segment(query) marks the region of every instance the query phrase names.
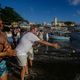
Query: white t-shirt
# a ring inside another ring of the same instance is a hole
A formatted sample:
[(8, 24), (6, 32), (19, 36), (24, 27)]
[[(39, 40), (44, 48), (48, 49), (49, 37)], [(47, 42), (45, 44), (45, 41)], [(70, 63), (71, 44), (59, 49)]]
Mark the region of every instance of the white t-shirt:
[(40, 32), (39, 37), (42, 41), (43, 39), (43, 32)]
[[(16, 51), (18, 51), (18, 55), (26, 55), (27, 52), (31, 49), (33, 44), (35, 43), (33, 42), (40, 40), (36, 35), (30, 32), (29, 32), (25, 34), (21, 39), (19, 43), (16, 48)], [(20, 53), (19, 54), (19, 52), (20, 52)]]

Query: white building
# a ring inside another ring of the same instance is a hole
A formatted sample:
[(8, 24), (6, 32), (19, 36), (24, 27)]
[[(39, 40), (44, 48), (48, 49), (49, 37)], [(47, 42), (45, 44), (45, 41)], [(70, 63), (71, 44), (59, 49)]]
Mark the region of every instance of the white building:
[(56, 17), (54, 19), (54, 25), (56, 26), (58, 21)]

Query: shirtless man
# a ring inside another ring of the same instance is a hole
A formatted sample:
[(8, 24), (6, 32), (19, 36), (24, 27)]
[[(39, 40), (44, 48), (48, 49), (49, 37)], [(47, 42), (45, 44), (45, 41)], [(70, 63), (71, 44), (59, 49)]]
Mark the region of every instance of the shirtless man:
[(6, 35), (2, 32), (3, 27), (3, 23), (1, 19), (0, 22), (0, 80), (8, 80), (7, 75), (7, 70), (6, 61), (3, 59), (7, 56), (15, 56), (15, 51), (13, 50), (12, 49), (10, 45), (8, 44)]

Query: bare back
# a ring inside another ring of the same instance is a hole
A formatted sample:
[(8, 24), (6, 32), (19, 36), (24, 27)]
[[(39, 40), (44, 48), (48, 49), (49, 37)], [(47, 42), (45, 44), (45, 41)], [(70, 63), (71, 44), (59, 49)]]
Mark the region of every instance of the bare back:
[(3, 50), (7, 45), (7, 39), (4, 33), (0, 31), (0, 52), (3, 52)]

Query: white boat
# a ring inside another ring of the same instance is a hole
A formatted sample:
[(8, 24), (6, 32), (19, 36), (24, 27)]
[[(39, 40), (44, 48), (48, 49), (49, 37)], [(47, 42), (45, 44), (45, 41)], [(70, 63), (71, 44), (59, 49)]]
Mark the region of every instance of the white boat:
[(63, 40), (66, 41), (64, 40), (69, 41), (70, 39), (70, 35), (69, 37), (70, 33), (69, 32), (65, 32), (61, 31), (59, 32), (55, 32), (53, 36), (52, 34), (52, 38), (55, 40)]
[(70, 37), (61, 36), (53, 35), (53, 39), (56, 40), (65, 40), (69, 41), (70, 39)]

